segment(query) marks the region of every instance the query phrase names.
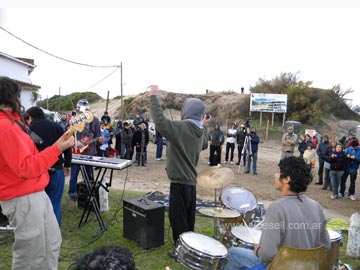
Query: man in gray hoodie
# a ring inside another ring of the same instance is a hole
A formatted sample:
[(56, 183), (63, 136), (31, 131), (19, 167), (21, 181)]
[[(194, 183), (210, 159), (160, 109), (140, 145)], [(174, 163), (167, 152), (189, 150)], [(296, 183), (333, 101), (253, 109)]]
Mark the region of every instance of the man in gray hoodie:
[[(168, 153), (166, 167), (166, 171), (170, 181), (169, 218), (172, 229), (174, 243), (175, 245), (181, 233), (194, 230), (196, 202), (196, 194), (197, 172), (196, 167), (198, 163), (200, 152), (208, 147), (208, 134), (205, 126), (210, 120), (212, 116), (206, 117), (205, 112), (205, 104), (200, 100), (196, 98), (190, 98), (186, 99), (182, 107), (181, 114), (181, 121), (173, 121), (168, 119), (163, 115), (163, 111), (158, 98), (158, 85), (151, 85), (150, 108), (151, 114), (156, 127), (160, 132), (168, 140)], [(171, 250), (168, 254), (170, 257), (175, 258), (175, 253)]]

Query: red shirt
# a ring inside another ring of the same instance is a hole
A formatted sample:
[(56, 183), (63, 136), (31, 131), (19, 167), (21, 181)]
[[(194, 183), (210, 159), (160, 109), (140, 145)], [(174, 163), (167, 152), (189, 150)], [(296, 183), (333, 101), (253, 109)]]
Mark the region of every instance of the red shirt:
[[(61, 153), (60, 149), (56, 146), (51, 146), (39, 153), (34, 142), (32, 140), (29, 135), (24, 132), (16, 123), (12, 123), (8, 117), (2, 112), (0, 112), (0, 196), (0, 200), (7, 200), (44, 190), (49, 181), (48, 169), (57, 161), (58, 157)], [(21, 121), (18, 115), (8, 111), (9, 116), (16, 120)]]

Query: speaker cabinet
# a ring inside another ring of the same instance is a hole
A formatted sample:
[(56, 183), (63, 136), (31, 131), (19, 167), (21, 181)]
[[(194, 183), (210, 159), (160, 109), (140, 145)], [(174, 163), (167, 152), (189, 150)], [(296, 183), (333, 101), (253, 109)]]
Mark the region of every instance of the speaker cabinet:
[(165, 207), (162, 205), (154, 202), (144, 197), (137, 198), (129, 199), (123, 201), (123, 235), (124, 237), (134, 241), (140, 246), (145, 249), (148, 249), (160, 246), (164, 243), (164, 217)]

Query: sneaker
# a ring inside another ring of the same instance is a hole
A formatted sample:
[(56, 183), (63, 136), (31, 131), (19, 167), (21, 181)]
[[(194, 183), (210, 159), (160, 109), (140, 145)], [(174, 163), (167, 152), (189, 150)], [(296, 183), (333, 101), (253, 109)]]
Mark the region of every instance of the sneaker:
[(240, 165), (240, 163), (238, 162), (234, 165)]
[(349, 199), (353, 201), (357, 200), (356, 199), (354, 195), (349, 195)]
[(337, 199), (338, 197), (338, 195), (331, 195), (331, 199)]
[(229, 161), (231, 162), (229, 163), (233, 165), (234, 164), (233, 161)]
[[(156, 158), (157, 161), (161, 161), (163, 159), (159, 158)], [(208, 164), (209, 164), (209, 163), (208, 162)]]
[(170, 250), (167, 254), (169, 257), (176, 260), (177, 258), (176, 252), (173, 250), (171, 252)]
[(208, 162), (208, 166), (209, 165), (212, 163)]
[(343, 198), (343, 194), (342, 193), (338, 193), (338, 198)]
[(257, 175), (256, 171), (255, 173), (254, 171), (253, 175)]
[(247, 174), (251, 173), (249, 171), (245, 171), (246, 175)]
[(221, 164), (219, 163), (218, 162), (217, 167), (221, 167)]
[(227, 161), (224, 161), (224, 164), (227, 164)]

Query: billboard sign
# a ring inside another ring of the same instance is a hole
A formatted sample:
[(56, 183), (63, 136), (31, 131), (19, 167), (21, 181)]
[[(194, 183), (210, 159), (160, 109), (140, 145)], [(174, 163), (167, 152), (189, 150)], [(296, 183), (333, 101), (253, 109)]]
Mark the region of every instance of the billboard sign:
[(250, 111), (253, 112), (265, 112), (286, 113), (287, 111), (287, 95), (285, 94), (269, 94), (255, 93), (251, 93), (250, 96)]

